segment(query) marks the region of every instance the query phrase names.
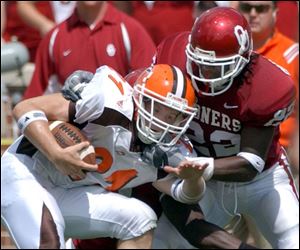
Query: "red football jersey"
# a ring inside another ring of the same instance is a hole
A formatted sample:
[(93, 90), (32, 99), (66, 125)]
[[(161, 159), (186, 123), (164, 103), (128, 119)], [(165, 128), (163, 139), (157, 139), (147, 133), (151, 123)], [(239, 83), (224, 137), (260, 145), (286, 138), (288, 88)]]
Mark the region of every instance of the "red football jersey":
[[(278, 127), (279, 123), (288, 117), (293, 110), (295, 91), (292, 79), (281, 69), (262, 56), (253, 53), (250, 62), (242, 72), (240, 76), (235, 78), (231, 88), (222, 94), (215, 96), (199, 96), (198, 101), (200, 111), (198, 115), (191, 124), (188, 134), (193, 142), (195, 148), (200, 155), (209, 156), (216, 158), (236, 155), (240, 150), (241, 131), (243, 126), (248, 125), (257, 127), (276, 126), (276, 131), (271, 144), (264, 169), (271, 167), (279, 159), (280, 155), (281, 147), (279, 143), (279, 131)], [(155, 62), (172, 64), (178, 66), (182, 70), (186, 72), (186, 65), (185, 48), (188, 42), (188, 32), (175, 35), (166, 39), (159, 45)]]

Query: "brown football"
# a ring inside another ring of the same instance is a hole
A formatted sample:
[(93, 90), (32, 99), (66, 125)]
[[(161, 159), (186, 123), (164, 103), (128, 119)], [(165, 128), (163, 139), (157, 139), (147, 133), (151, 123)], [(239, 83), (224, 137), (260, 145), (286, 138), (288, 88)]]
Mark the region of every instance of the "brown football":
[[(84, 135), (82, 133), (78, 128), (71, 124), (66, 122), (60, 121), (51, 121), (53, 122), (49, 122), (49, 127), (51, 131), (59, 145), (63, 148), (69, 147), (84, 141), (88, 141), (87, 137)], [(96, 164), (96, 160), (94, 147), (91, 145), (87, 148), (83, 149), (80, 153), (80, 158), (87, 163), (92, 164)]]

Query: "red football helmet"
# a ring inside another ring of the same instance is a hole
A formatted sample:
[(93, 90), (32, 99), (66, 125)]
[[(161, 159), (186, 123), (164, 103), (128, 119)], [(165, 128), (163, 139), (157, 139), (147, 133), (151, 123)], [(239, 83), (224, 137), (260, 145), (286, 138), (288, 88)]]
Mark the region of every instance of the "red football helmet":
[(202, 94), (211, 96), (220, 94), (228, 90), (232, 83), (234, 77), (238, 75), (248, 62), (252, 49), (252, 41), (251, 30), (248, 23), (241, 13), (234, 9), (226, 7), (215, 7), (203, 13), (194, 23), (186, 50), (187, 60), (187, 71), (191, 77), (194, 88)]

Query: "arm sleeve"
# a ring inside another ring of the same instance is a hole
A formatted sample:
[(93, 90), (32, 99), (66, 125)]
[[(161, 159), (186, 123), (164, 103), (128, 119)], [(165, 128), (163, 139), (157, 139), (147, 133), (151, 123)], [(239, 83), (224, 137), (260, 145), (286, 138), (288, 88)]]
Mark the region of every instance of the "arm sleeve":
[[(249, 109), (249, 117), (252, 117), (251, 122), (248, 122), (249, 125), (256, 126), (263, 126), (267, 127), (272, 126), (277, 126), (291, 115), (294, 109), (295, 103), (295, 90), (296, 89), (292, 88), (290, 90), (283, 95), (282, 96), (278, 96), (278, 98), (274, 98), (274, 102), (270, 102), (269, 105), (265, 104), (260, 107), (255, 107), (254, 105), (252, 109)], [(265, 110), (264, 114), (260, 111)]]
[(104, 110), (105, 100), (105, 95), (103, 90), (102, 87), (103, 86), (102, 81), (103, 80), (101, 74), (97, 73), (96, 73), (90, 83), (85, 86), (81, 94), (81, 99), (76, 102), (75, 109), (75, 113), (74, 122), (81, 124), (87, 121), (91, 121), (97, 119), (102, 114)]
[(121, 77), (116, 71), (109, 67), (104, 65), (98, 68), (95, 73), (93, 79), (87, 84), (85, 86), (81, 94), (82, 99), (81, 99), (76, 102), (75, 109), (76, 109), (74, 122), (81, 124), (87, 121), (91, 122), (92, 121), (98, 118), (102, 115), (105, 108), (110, 108), (108, 109), (114, 110), (120, 113), (130, 120), (132, 119), (133, 114), (133, 110), (132, 89), (128, 83), (122, 81)]
[[(295, 102), (295, 87), (293, 83), (292, 78), (275, 65), (269, 63), (265, 63), (257, 67), (257, 71), (253, 73), (254, 77), (252, 81), (250, 93), (245, 104), (245, 110), (243, 118), (245, 124), (252, 126), (277, 126), (289, 117), (293, 111)], [(265, 70), (259, 70), (263, 68)]]

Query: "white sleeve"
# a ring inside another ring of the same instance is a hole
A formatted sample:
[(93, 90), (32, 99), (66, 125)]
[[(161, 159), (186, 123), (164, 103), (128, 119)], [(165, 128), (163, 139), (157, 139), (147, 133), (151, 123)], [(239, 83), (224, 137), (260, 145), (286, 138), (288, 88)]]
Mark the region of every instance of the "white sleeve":
[(96, 80), (100, 77), (96, 73), (90, 83), (85, 86), (81, 94), (82, 99), (78, 100), (76, 103), (76, 110), (74, 122), (81, 124), (87, 121), (91, 121), (97, 119), (103, 113), (105, 100), (105, 96), (102, 90), (101, 84)]
[(172, 185), (171, 188), (171, 195), (173, 198), (174, 199), (182, 203), (189, 204), (195, 204), (199, 202), (203, 196), (206, 190), (206, 184), (204, 179), (202, 178), (201, 177), (202, 187), (201, 193), (195, 196), (190, 196), (190, 195), (185, 193), (183, 189), (183, 187), (185, 180), (179, 179), (175, 180)]
[[(122, 79), (121, 78), (118, 73), (111, 68), (107, 66), (102, 66), (98, 68), (93, 78), (84, 88), (81, 94), (82, 99), (76, 102), (76, 108), (75, 119), (74, 121), (81, 124), (86, 121), (91, 121), (96, 119), (100, 117), (103, 112), (105, 107), (108, 108), (113, 109), (121, 113), (131, 120), (133, 115), (133, 110), (132, 89), (129, 84)], [(120, 92), (119, 86), (122, 90)]]

